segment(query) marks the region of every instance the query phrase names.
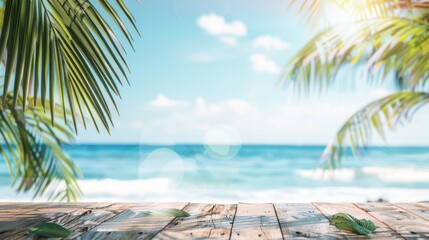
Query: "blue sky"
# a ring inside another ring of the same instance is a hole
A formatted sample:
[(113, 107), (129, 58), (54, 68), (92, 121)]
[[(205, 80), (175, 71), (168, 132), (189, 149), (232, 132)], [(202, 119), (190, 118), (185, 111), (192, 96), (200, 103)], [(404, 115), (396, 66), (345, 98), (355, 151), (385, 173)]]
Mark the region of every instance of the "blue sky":
[[(275, 87), (281, 70), (287, 62), (316, 32), (301, 22), (295, 11), (287, 9), (288, 1), (280, 0), (198, 0), (172, 0), (142, 1), (143, 6), (131, 0), (127, 2), (135, 15), (142, 37), (135, 40), (135, 52), (129, 51), (127, 58), (131, 71), (130, 79), (131, 85), (122, 87), (122, 98), (119, 102), (120, 116), (114, 116), (115, 126), (110, 136), (106, 133), (98, 134), (91, 126), (87, 131), (81, 130), (77, 139), (79, 143), (99, 142), (124, 143), (202, 143), (212, 136), (216, 141), (234, 139), (242, 143), (285, 144), (325, 144), (331, 140), (342, 122), (352, 113), (370, 101), (388, 93), (388, 89), (363, 86), (353, 91), (346, 92), (332, 91), (317, 97), (299, 96), (291, 91)], [(426, 109), (417, 114), (411, 125), (400, 129), (390, 136), (389, 143), (397, 145), (427, 145), (429, 128), (425, 127), (429, 114)], [(376, 139), (375, 144), (382, 143)]]

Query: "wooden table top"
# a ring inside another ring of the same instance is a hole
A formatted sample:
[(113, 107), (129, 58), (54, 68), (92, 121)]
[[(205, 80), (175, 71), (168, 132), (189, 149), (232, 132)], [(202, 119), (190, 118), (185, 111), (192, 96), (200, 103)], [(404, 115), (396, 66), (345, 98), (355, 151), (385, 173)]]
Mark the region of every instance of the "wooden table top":
[[(0, 203), (0, 239), (32, 239), (36, 237), (29, 234), (28, 229), (44, 222), (52, 222), (57, 223), (69, 229), (73, 232), (70, 239), (222, 239), (303, 239), (307, 238), (328, 239), (429, 239), (429, 203), (315, 203), (296, 203), (252, 204), (247, 203), (229, 204), (216, 204), (177, 202), (162, 203), (158, 202), (122, 203), (12, 203)], [(364, 218), (373, 221), (378, 228), (374, 233), (368, 236), (361, 236), (339, 230), (329, 224), (329, 220), (332, 215), (339, 212), (348, 213), (360, 219)], [(183, 218), (149, 216), (145, 211), (154, 211), (167, 208), (177, 208), (188, 212), (191, 216)]]

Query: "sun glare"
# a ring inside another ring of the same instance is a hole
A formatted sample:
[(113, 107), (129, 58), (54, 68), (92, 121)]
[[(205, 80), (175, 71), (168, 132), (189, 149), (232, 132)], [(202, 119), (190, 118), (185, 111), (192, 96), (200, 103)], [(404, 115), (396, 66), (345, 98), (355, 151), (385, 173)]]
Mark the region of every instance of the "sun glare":
[(350, 23), (356, 20), (356, 17), (350, 12), (346, 10), (332, 4), (325, 4), (324, 11), (324, 16), (325, 14), (327, 20), (330, 25), (337, 25), (341, 24)]

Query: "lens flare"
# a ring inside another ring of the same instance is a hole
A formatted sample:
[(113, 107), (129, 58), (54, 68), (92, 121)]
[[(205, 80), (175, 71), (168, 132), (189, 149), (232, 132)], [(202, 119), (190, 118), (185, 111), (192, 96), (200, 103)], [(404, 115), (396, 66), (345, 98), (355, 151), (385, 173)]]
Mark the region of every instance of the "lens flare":
[(231, 159), (235, 157), (238, 153), (241, 148), (241, 144), (242, 144), (240, 135), (238, 131), (234, 127), (227, 125), (214, 125), (208, 130), (206, 132), (204, 136), (204, 143), (205, 153), (211, 157), (218, 159)]
[(158, 148), (147, 155), (140, 163), (138, 171), (140, 179), (163, 179), (169, 181), (169, 188), (175, 188), (181, 183), (185, 173), (185, 165), (182, 158), (174, 151), (170, 149), (166, 148)]

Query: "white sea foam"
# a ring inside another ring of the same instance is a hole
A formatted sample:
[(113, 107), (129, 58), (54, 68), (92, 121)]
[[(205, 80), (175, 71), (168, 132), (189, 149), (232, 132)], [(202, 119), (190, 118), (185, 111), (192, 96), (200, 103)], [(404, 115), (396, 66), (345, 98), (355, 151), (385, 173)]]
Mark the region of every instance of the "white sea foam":
[(391, 168), (369, 167), (364, 167), (362, 171), (366, 174), (372, 174), (376, 176), (381, 180), (385, 182), (402, 182), (406, 183), (419, 182), (429, 182), (429, 169), (425, 168)]
[[(80, 201), (101, 201), (105, 202), (118, 201), (126, 202), (143, 201), (181, 201), (204, 202), (225, 203), (248, 202), (355, 202), (360, 202), (373, 201), (380, 198), (394, 202), (421, 201), (429, 200), (429, 189), (393, 188), (374, 188), (352, 187), (289, 188), (254, 190), (245, 190), (237, 188), (184, 188), (172, 188), (171, 180), (165, 179), (135, 180), (121, 180), (105, 179), (103, 180), (83, 180), (78, 182), (85, 194)], [(27, 194), (16, 195), (9, 187), (0, 187), (1, 196), (0, 201), (31, 201), (31, 195)], [(43, 201), (47, 199), (35, 199), (35, 201)]]
[(137, 180), (119, 180), (113, 179), (91, 180), (84, 180), (78, 181), (84, 194), (88, 196), (98, 196), (121, 195), (125, 197), (132, 196), (139, 196), (143, 193), (148, 194), (162, 194), (167, 193), (170, 188), (172, 188), (172, 181), (167, 178), (156, 178), (144, 180), (141, 179)]
[(356, 175), (356, 169), (339, 169), (331, 171), (326, 171), (322, 169), (306, 170), (308, 169), (297, 169), (299, 170), (295, 170), (295, 173), (301, 177), (314, 180), (326, 180), (347, 181), (351, 181), (355, 179)]
[(295, 170), (295, 173), (301, 177), (314, 180), (330, 181), (335, 180), (335, 181), (348, 182), (353, 181), (360, 178), (371, 177), (376, 178), (384, 182), (401, 183), (406, 183), (429, 182), (429, 169), (425, 168), (410, 168), (388, 167), (364, 167), (362, 168), (353, 168), (339, 169), (332, 171), (325, 171), (321, 169), (309, 170), (305, 169), (301, 169)]

